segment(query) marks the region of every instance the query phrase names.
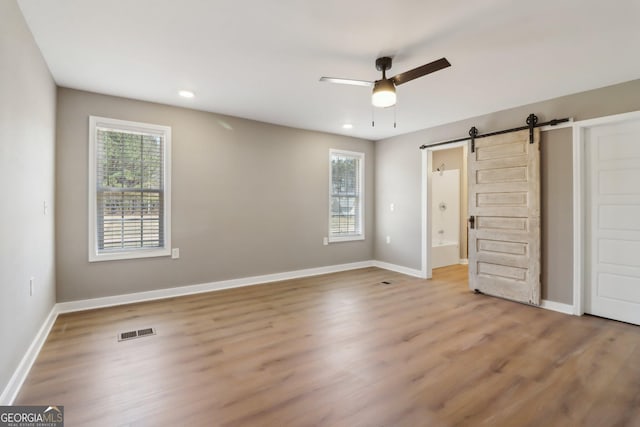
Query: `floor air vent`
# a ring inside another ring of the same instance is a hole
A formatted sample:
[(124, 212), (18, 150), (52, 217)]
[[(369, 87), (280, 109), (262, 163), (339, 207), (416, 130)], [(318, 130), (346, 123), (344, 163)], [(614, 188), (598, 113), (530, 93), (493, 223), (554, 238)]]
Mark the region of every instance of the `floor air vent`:
[(155, 330), (152, 328), (144, 328), (146, 329), (135, 330), (131, 331), (123, 332), (118, 335), (118, 341), (122, 341), (129, 340), (146, 336), (155, 335)]
[(142, 329), (137, 331), (138, 337), (149, 335), (154, 335), (155, 333), (156, 332), (152, 329), (154, 328), (145, 328), (147, 329)]

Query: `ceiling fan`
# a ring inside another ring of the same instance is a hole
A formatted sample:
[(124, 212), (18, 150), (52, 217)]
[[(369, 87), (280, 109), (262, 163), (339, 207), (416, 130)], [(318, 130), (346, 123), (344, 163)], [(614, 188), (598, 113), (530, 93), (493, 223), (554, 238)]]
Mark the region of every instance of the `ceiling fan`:
[(321, 77), (320, 81), (342, 84), (373, 87), (372, 100), (372, 104), (377, 107), (389, 107), (395, 105), (396, 101), (396, 86), (400, 85), (415, 79), (448, 67), (451, 65), (446, 58), (442, 58), (388, 78), (386, 76), (386, 71), (392, 68), (392, 57), (379, 57), (375, 62), (377, 71), (382, 71), (382, 79), (378, 80), (374, 82), (368, 81), (329, 77)]

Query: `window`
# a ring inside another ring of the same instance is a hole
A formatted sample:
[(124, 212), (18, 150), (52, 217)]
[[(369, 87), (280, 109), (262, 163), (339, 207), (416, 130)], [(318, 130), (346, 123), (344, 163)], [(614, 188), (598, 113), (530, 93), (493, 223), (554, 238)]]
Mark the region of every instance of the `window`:
[(363, 212), (364, 176), (364, 153), (351, 152), (330, 149), (330, 207), (329, 230), (329, 241), (334, 242), (364, 239)]
[(89, 181), (89, 261), (97, 261), (170, 255), (170, 154), (171, 128), (168, 127), (90, 116)]

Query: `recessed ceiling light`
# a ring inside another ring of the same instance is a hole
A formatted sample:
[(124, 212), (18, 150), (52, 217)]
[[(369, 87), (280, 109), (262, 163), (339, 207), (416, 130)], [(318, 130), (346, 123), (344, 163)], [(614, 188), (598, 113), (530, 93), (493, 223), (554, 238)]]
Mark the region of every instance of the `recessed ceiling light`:
[(352, 129), (353, 127), (354, 126), (350, 123), (346, 123), (341, 126), (345, 129)]
[(194, 93), (194, 92), (186, 90), (180, 90), (179, 93), (180, 96), (186, 98), (193, 98), (195, 94)]

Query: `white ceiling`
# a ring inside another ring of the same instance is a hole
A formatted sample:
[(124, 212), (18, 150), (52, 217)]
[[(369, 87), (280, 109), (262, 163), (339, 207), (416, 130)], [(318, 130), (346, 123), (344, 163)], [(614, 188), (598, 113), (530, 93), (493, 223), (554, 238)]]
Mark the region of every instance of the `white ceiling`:
[[(58, 85), (62, 86), (204, 110), (295, 127), (349, 135), (376, 140), (498, 110), (639, 78), (640, 74), (640, 0), (486, 0), (480, 1), (458, 0), (332, 0), (314, 1), (292, 0), (18, 0), (22, 11)], [(393, 109), (375, 109), (376, 126), (371, 128), (370, 88), (321, 83), (318, 77), (329, 76), (376, 81), (380, 75), (374, 65), (376, 57), (389, 55), (395, 59), (390, 76), (445, 56), (453, 66), (398, 87), (397, 128), (393, 129)], [(179, 89), (193, 90), (197, 96), (189, 101), (176, 95)], [(341, 129), (345, 122), (354, 123), (351, 130)]]

